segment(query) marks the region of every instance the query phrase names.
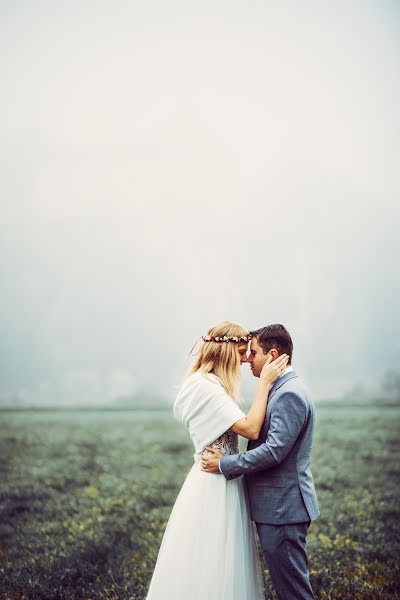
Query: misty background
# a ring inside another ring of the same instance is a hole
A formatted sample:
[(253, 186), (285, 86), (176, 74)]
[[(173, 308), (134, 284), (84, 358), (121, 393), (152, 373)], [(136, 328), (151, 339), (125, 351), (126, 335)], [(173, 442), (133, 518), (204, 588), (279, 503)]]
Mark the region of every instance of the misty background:
[[(197, 337), (222, 318), (253, 329), (273, 322), (284, 322), (294, 338), (294, 367), (318, 398), (381, 392), (388, 369), (397, 370), (400, 356), (399, 281), (400, 35), (400, 4), (395, 1), (298, 2), (294, 1), (155, 1), (8, 2), (0, 1), (0, 163), (0, 400), (3, 405), (108, 403), (123, 399), (129, 402), (171, 398), (191, 360), (186, 356)], [(246, 367), (245, 390), (254, 385)]]

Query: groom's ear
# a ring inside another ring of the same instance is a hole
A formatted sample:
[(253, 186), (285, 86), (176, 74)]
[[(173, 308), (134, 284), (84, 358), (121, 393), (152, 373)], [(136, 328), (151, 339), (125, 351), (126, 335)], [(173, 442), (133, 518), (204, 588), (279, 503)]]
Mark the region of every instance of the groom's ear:
[(269, 350), (268, 354), (270, 354), (272, 358), (272, 360), (276, 360), (277, 357), (278, 359), (279, 353), (275, 348), (273, 348)]

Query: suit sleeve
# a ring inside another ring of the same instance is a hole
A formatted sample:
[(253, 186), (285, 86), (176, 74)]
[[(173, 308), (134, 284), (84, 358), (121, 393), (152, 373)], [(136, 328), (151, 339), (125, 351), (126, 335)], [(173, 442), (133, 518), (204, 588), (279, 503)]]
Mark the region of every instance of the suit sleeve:
[(256, 448), (242, 453), (222, 457), (220, 463), (220, 470), (227, 479), (233, 479), (241, 475), (271, 468), (276, 466), (284, 460), (296, 441), (304, 425), (307, 416), (308, 406), (302, 398), (293, 392), (285, 392), (277, 399), (272, 411), (269, 431), (265, 442)]

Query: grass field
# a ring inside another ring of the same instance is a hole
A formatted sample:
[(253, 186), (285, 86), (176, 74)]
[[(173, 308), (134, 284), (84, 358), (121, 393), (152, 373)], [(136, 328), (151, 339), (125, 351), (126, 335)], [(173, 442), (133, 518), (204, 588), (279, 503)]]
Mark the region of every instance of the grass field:
[[(186, 432), (165, 409), (149, 411), (14, 411), (0, 413), (0, 598), (4, 600), (111, 599), (138, 600), (144, 598), (168, 516), (179, 489), (192, 463), (193, 451)], [(308, 541), (312, 582), (317, 599), (400, 599), (400, 512), (399, 491), (400, 407), (381, 404), (358, 407), (330, 403), (318, 405), (312, 467), (322, 516), (311, 526)], [(266, 574), (266, 598), (273, 598), (270, 582)]]

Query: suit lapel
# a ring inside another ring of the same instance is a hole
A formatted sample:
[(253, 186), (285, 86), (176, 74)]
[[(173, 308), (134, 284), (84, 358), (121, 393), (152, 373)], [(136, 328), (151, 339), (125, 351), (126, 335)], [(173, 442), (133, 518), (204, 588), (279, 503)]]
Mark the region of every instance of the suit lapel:
[(268, 399), (266, 415), (266, 420), (268, 424), (270, 415), (273, 404), (272, 400), (278, 390), (288, 381), (293, 378), (298, 377), (294, 371), (290, 371), (277, 380), (272, 387), (270, 391)]
[[(265, 420), (264, 424), (260, 433), (259, 440), (263, 440), (266, 438), (269, 427), (271, 410), (274, 403), (272, 400), (278, 390), (288, 381), (293, 378), (298, 377), (294, 371), (290, 371), (277, 380), (272, 387), (269, 394), (268, 400)], [(257, 446), (259, 444), (256, 442), (249, 441), (247, 446), (249, 450), (250, 449)]]
[(290, 371), (284, 375), (279, 378), (274, 384), (271, 389), (269, 394), (268, 401), (269, 402), (277, 391), (283, 385), (288, 381), (293, 378), (298, 377), (296, 373), (294, 371)]

